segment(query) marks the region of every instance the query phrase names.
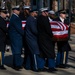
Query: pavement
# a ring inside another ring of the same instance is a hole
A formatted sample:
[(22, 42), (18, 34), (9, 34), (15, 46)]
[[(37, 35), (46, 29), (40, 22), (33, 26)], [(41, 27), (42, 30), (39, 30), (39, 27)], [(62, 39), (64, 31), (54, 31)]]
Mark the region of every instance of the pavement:
[(11, 66), (12, 64), (12, 54), (11, 49), (9, 52), (5, 52), (5, 65), (4, 65), (6, 68), (6, 70), (1, 70), (0, 68), (0, 75), (75, 75), (75, 34), (72, 34), (71, 37), (72, 41), (69, 41), (70, 45), (72, 49), (73, 50), (69, 52), (69, 58), (67, 59), (69, 59), (68, 63), (69, 67), (65, 69), (61, 68), (62, 69), (58, 68), (57, 67), (58, 71), (53, 73), (43, 72), (34, 72), (30, 70), (25, 70), (24, 68), (19, 71), (14, 70)]

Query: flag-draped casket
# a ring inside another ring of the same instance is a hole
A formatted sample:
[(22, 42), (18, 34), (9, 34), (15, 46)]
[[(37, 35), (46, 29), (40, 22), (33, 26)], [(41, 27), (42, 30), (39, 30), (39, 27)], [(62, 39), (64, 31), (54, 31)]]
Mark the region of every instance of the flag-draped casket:
[[(22, 28), (24, 31), (25, 24), (26, 26), (26, 21), (24, 20), (22, 20)], [(9, 21), (5, 22), (7, 23), (7, 29), (9, 26)]]
[(61, 22), (57, 21), (51, 21), (50, 23), (53, 35), (55, 40), (58, 41), (68, 40), (68, 32), (69, 26)]

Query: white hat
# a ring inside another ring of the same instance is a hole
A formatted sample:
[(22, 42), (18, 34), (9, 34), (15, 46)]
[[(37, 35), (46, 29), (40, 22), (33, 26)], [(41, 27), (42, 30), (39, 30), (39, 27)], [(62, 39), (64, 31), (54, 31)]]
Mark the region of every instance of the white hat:
[(30, 9), (30, 6), (25, 6), (22, 8), (26, 9)]
[(44, 7), (46, 8), (41, 8), (40, 10), (41, 12), (46, 11), (48, 11), (48, 7)]
[(54, 14), (56, 13), (52, 10), (47, 13)]
[(20, 6), (18, 4), (17, 6), (13, 6), (12, 9), (13, 10), (20, 10)]

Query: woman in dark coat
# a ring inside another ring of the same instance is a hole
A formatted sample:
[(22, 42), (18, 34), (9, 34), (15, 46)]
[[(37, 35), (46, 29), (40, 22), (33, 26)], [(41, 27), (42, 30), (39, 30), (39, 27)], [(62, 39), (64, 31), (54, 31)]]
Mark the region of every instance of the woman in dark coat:
[(6, 35), (7, 30), (6, 25), (6, 21), (4, 19), (6, 18), (7, 14), (7, 13), (6, 9), (0, 9), (0, 57), (3, 57), (1, 58), (0, 59), (0, 69), (6, 69), (4, 66), (4, 57), (5, 47)]

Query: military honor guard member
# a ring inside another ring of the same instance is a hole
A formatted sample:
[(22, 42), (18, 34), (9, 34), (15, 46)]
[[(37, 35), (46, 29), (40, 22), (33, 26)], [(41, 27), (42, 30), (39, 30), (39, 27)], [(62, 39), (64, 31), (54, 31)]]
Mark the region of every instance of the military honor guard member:
[[(54, 43), (52, 40), (53, 38), (53, 36), (50, 24), (48, 17), (48, 8), (41, 8), (40, 11), (41, 11), (41, 15), (38, 17), (37, 21), (38, 35), (38, 39), (40, 50), (40, 57), (45, 58), (49, 59), (48, 60), (48, 72), (52, 72), (57, 71), (55, 68), (55, 56)], [(45, 61), (40, 62), (44, 64), (41, 65), (41, 68), (44, 68), (45, 62)]]
[[(64, 35), (61, 39), (62, 40), (57, 41), (57, 46), (58, 50), (56, 60), (56, 67), (65, 68), (66, 68), (68, 59), (68, 54), (71, 49), (71, 48), (68, 42), (68, 37), (63, 39), (62, 38), (66, 36)], [(55, 21), (60, 22), (61, 22), (67, 26), (69, 27), (69, 24), (67, 19), (66, 18), (66, 14), (67, 14), (65, 10), (60, 10), (59, 13), (59, 17), (56, 18)], [(68, 36), (68, 32), (67, 30), (67, 34)], [(63, 34), (65, 33), (64, 31)]]
[[(24, 33), (26, 29), (25, 25), (26, 27), (26, 23), (28, 16), (29, 18), (30, 12), (30, 6), (25, 6), (27, 5), (23, 6), (23, 11), (20, 12), (19, 17), (21, 18), (22, 22), (22, 28), (24, 31)], [(24, 54), (24, 58), (23, 65), (25, 65), (27, 57), (29, 52), (27, 51), (29, 50), (28, 46), (26, 42), (26, 36), (24, 34), (23, 38), (23, 42)]]
[(49, 16), (49, 20), (50, 22), (54, 20), (55, 18), (55, 12), (52, 10), (48, 11), (49, 15), (47, 16)]
[(22, 61), (21, 58), (22, 42), (23, 44), (22, 38), (24, 34), (24, 31), (22, 29), (22, 23), (20, 17), (18, 16), (20, 13), (20, 7), (18, 6), (14, 6), (12, 9), (13, 13), (10, 19), (9, 28), (9, 34), (11, 46), (11, 48), (13, 56), (13, 65), (15, 70), (19, 70), (23, 67), (20, 66), (22, 66), (22, 62), (20, 61)]
[(5, 69), (3, 70), (7, 69), (4, 67), (4, 59), (5, 47), (6, 43), (5, 45), (6, 37), (7, 29), (6, 24), (7, 26), (5, 19), (6, 17), (8, 12), (7, 11), (5, 8), (0, 8), (0, 69)]
[[(29, 64), (28, 60), (29, 61), (30, 59), (30, 63), (31, 63), (33, 64), (29, 67), (31, 68), (31, 66), (33, 70), (36, 71), (41, 71), (42, 68), (41, 67), (42, 61), (41, 63), (42, 60), (39, 56), (40, 51), (39, 53), (38, 37), (37, 24), (37, 17), (36, 19), (37, 14), (37, 10), (30, 10), (30, 15), (27, 20), (26, 27), (26, 31), (25, 29), (26, 33), (26, 38), (27, 44), (29, 48), (31, 55), (29, 53), (29, 57), (27, 58), (31, 58), (27, 60), (27, 64), (25, 64), (26, 66), (26, 68)], [(28, 50), (28, 52), (29, 52), (29, 51)]]
[(23, 8), (19, 15), (19, 16), (21, 19), (22, 20), (26, 20), (29, 16), (30, 6), (25, 6), (27, 5), (23, 6)]

